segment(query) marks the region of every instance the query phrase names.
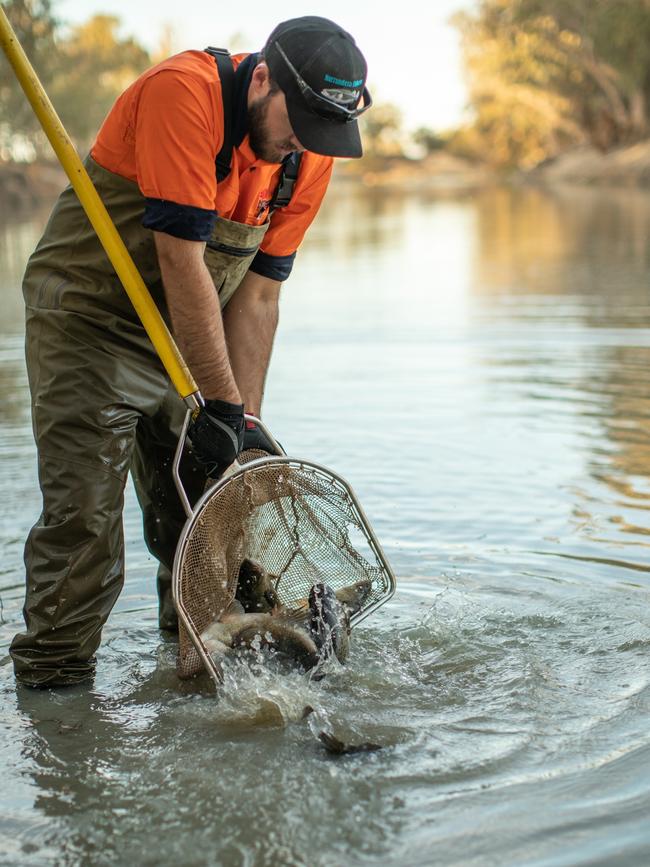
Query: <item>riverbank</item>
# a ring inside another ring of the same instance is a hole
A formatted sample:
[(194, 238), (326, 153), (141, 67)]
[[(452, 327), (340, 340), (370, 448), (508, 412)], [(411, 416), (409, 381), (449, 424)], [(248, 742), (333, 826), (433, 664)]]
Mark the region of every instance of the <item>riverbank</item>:
[(513, 184), (568, 185), (615, 187), (627, 186), (644, 188), (650, 186), (650, 140), (604, 153), (590, 146), (580, 146), (567, 151), (531, 169), (499, 172), (485, 165), (466, 160), (443, 151), (436, 152), (421, 160), (398, 158), (383, 160), (368, 158), (358, 162), (350, 161), (338, 167), (338, 179), (368, 186), (411, 192), (456, 192), (469, 191), (495, 184)]
[(14, 213), (32, 209), (53, 201), (61, 190), (66, 186), (67, 179), (63, 170), (58, 164), (45, 162), (23, 163), (0, 162), (0, 211), (7, 217)]
[[(353, 184), (369, 188), (392, 189), (407, 193), (414, 192), (446, 193), (467, 192), (497, 183), (570, 184), (584, 185), (650, 187), (650, 141), (642, 141), (634, 145), (604, 153), (588, 146), (576, 147), (532, 169), (506, 174), (497, 172), (485, 165), (469, 161), (443, 151), (438, 151), (420, 160), (398, 157), (382, 159), (370, 157), (337, 163), (334, 179), (336, 185)], [(41, 163), (23, 164), (0, 162), (0, 210), (6, 214), (29, 209), (52, 202), (67, 182), (63, 169), (55, 163)]]
[(498, 182), (499, 176), (487, 166), (464, 159), (440, 150), (420, 160), (399, 157), (387, 158), (365, 157), (361, 160), (349, 160), (338, 165), (334, 177), (340, 182), (353, 182), (368, 187), (395, 189), (404, 192), (429, 192), (450, 193), (468, 191)]
[[(422, 160), (411, 160), (403, 158), (380, 159), (369, 157), (357, 162), (352, 160), (337, 163), (333, 183), (337, 185), (352, 184), (365, 187), (391, 188), (404, 192), (430, 191), (451, 192), (474, 189), (494, 182), (497, 178), (491, 170), (441, 151)], [(51, 203), (68, 182), (62, 167), (55, 163), (18, 163), (0, 162), (0, 209), (7, 214), (28, 210)]]
[(568, 183), (587, 185), (650, 187), (650, 141), (642, 141), (630, 146), (620, 148), (604, 153), (588, 146), (576, 147), (538, 166), (522, 175), (527, 181), (541, 182), (545, 184)]

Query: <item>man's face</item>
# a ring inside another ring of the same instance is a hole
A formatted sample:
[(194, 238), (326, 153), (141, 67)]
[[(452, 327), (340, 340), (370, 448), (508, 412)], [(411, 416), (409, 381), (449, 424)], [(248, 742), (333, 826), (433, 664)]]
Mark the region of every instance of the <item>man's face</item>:
[(280, 89), (266, 94), (253, 100), (248, 107), (249, 139), (252, 150), (258, 158), (274, 163), (278, 163), (291, 152), (305, 150), (296, 137), (290, 124), (284, 94)]

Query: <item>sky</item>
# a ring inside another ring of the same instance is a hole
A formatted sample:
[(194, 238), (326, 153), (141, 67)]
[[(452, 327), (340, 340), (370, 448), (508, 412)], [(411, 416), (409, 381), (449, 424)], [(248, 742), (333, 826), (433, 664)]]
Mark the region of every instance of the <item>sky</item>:
[(369, 69), (368, 83), (375, 102), (389, 102), (401, 107), (405, 129), (412, 130), (424, 125), (441, 131), (461, 123), (467, 96), (463, 80), (458, 34), (448, 21), (453, 12), (473, 7), (473, 0), (402, 0), (386, 5), (400, 14), (379, 11), (384, 4), (362, 0), (354, 4), (340, 0), (311, 0), (283, 0), (282, 6), (260, 0), (249, 0), (245, 3), (199, 0), (186, 4), (173, 0), (140, 1), (132, 0), (58, 0), (54, 7), (57, 17), (70, 24), (80, 23), (99, 12), (115, 15), (122, 21), (121, 35), (133, 35), (149, 50), (157, 49), (165, 25), (172, 26), (174, 51), (203, 47), (208, 44), (240, 51), (258, 51), (278, 21), (303, 15), (320, 15), (334, 20), (351, 33), (366, 57)]

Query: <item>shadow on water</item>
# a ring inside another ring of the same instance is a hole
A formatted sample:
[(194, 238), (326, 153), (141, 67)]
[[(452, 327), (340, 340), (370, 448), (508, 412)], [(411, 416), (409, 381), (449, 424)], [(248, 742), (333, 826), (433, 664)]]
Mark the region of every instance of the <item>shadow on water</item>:
[[(180, 684), (174, 673), (175, 642), (162, 640), (155, 627), (154, 566), (141, 541), (141, 518), (130, 490), (125, 511), (128, 573), (126, 588), (106, 628), (93, 687), (52, 693), (16, 691), (6, 656), (0, 669), (3, 774), (0, 862), (15, 865), (62, 864), (312, 865), (365, 864), (641, 864), (650, 857), (650, 738), (646, 732), (649, 707), (650, 595), (648, 446), (650, 333), (648, 231), (650, 203), (637, 191), (497, 189), (454, 200), (340, 189), (334, 190), (297, 259), (296, 272), (287, 286), (266, 401), (266, 420), (289, 449), (335, 468), (351, 481), (401, 581), (395, 600), (355, 630), (350, 665), (333, 669), (323, 682), (234, 664), (219, 698), (206, 683)], [(1, 336), (3, 402), (0, 527), (4, 558), (0, 571), (2, 653), (21, 623), (23, 538), (39, 510), (22, 350), (21, 264), (41, 229), (37, 221), (0, 230), (1, 294), (9, 314)], [(323, 729), (351, 742), (377, 741), (382, 751), (332, 758), (317, 739)]]

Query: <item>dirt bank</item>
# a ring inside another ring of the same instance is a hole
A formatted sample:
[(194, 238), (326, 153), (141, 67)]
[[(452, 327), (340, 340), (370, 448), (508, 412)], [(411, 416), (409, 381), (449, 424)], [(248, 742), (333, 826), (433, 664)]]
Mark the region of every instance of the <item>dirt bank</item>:
[[(508, 181), (507, 177), (483, 166), (440, 151), (420, 160), (400, 158), (366, 158), (338, 163), (334, 177), (337, 184), (353, 183), (367, 187), (394, 189), (403, 192), (435, 192), (454, 194)], [(538, 183), (544, 184), (567, 183), (597, 185), (650, 187), (650, 141), (646, 141), (605, 154), (589, 147), (575, 148), (529, 171), (517, 173), (510, 178), (515, 182)], [(64, 172), (56, 163), (19, 164), (0, 161), (0, 212), (4, 215), (52, 203), (67, 182)]]
[(34, 163), (28, 164), (20, 163), (0, 162), (0, 209), (5, 216), (12, 212), (26, 210), (52, 202), (68, 182), (64, 172), (57, 164), (43, 163)]
[(471, 190), (494, 182), (496, 176), (490, 169), (449, 154), (443, 151), (439, 151), (420, 160), (414, 160), (403, 158), (381, 158), (365, 157), (360, 161), (352, 160), (337, 165), (335, 175), (336, 180), (360, 183), (367, 187), (392, 188), (407, 192), (450, 192)]
[(366, 186), (393, 188), (405, 191), (423, 191), (456, 192), (469, 191), (497, 183), (567, 184), (643, 187), (650, 186), (650, 140), (604, 153), (588, 146), (576, 147), (530, 170), (510, 172), (500, 172), (441, 151), (433, 154), (422, 160), (409, 160), (402, 158), (380, 160), (368, 158), (358, 161), (350, 161), (337, 168), (337, 176), (344, 180), (361, 182)]
[(643, 141), (634, 145), (604, 153), (587, 146), (574, 148), (524, 174), (525, 179), (549, 184), (558, 183), (570, 183), (596, 185), (650, 186), (650, 141)]

